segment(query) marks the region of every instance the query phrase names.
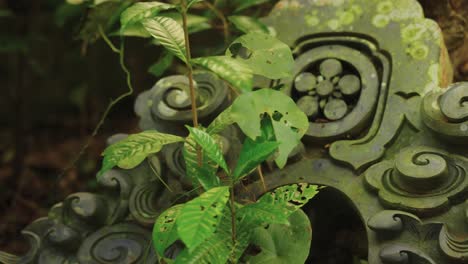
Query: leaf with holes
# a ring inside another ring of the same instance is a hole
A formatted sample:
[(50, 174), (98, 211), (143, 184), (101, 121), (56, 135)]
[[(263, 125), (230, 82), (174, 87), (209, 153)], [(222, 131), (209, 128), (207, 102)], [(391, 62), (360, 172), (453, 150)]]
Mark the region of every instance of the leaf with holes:
[(116, 143), (111, 145), (105, 149), (102, 155), (104, 156), (102, 167), (98, 174), (98, 177), (115, 166), (125, 169), (130, 169), (135, 167), (143, 161), (148, 155), (159, 152), (164, 145), (185, 140), (181, 137), (173, 135), (161, 133), (153, 130), (149, 130), (140, 133), (131, 135), (124, 139)]
[(246, 205), (239, 210), (237, 215), (241, 220), (240, 225), (243, 227), (238, 229), (244, 230), (255, 228), (261, 226), (265, 224), (282, 224), (289, 225), (288, 218), (290, 214), (289, 210), (281, 205), (258, 201), (258, 202)]
[(186, 126), (190, 130), (190, 135), (195, 141), (203, 150), (203, 154), (206, 155), (213, 161), (217, 164), (228, 174), (230, 173), (225, 160), (222, 152), (219, 146), (213, 137), (209, 134), (204, 131), (199, 129)]
[(145, 29), (163, 46), (183, 61), (187, 63), (186, 52), (184, 35), (184, 31), (181, 25), (179, 24), (173, 19), (166, 17), (154, 17), (156, 18), (147, 19), (142, 22)]
[(216, 187), (220, 185), (220, 180), (216, 173), (218, 169), (218, 165), (206, 155), (201, 154), (201, 165), (198, 164), (198, 157), (196, 149), (196, 143), (191, 133), (186, 139), (183, 150), (183, 155), (186, 167), (186, 173), (187, 177), (191, 180), (194, 186), (196, 186), (199, 184), (206, 190)]
[(228, 20), (234, 24), (236, 28), (245, 33), (253, 33), (257, 32), (259, 33), (270, 34), (270, 33), (266, 25), (265, 25), (258, 20), (252, 17), (246, 16), (230, 16), (229, 15)]
[(296, 183), (298, 184), (285, 185), (277, 188), (273, 191), (269, 193), (264, 194), (257, 202), (263, 203), (267, 203), (274, 204), (287, 208), (290, 212), (294, 212), (303, 206), (319, 192), (319, 188), (317, 185), (313, 185), (305, 183)]
[(237, 91), (244, 92), (251, 91), (253, 86), (253, 75), (251, 70), (248, 65), (241, 61), (227, 56), (213, 56), (209, 57), (196, 58), (192, 60), (193, 63), (206, 69), (211, 71), (232, 85)]
[(229, 196), (229, 187), (224, 186), (214, 188), (202, 194), (198, 197), (186, 203), (183, 208), (177, 220), (177, 228), (179, 236), (191, 253), (199, 245), (214, 233), (223, 215)]
[(261, 125), (262, 116), (265, 112), (271, 119), (272, 125), (276, 139), (280, 144), (278, 148), (278, 155), (275, 161), (281, 169), (286, 163), (289, 154), (300, 142), (300, 140), (310, 126), (306, 115), (299, 109), (291, 98), (281, 92), (270, 89), (261, 89), (256, 91), (244, 94), (238, 97), (233, 103), (231, 107), (231, 114), (233, 119), (247, 136), (254, 140), (262, 134)]
[(226, 52), (227, 56), (233, 57), (237, 60), (246, 64), (252, 71), (255, 74), (261, 75), (271, 79), (279, 79), (289, 77), (292, 73), (294, 65), (294, 61), (290, 47), (274, 37), (267, 34), (257, 32), (253, 32), (242, 36), (235, 40), (230, 46)]
[(233, 172), (233, 177), (236, 181), (240, 179), (254, 169), (261, 163), (274, 153), (278, 147), (280, 143), (273, 141), (260, 142), (256, 142), (249, 138), (246, 138), (242, 147), (240, 155), (235, 168)]
[(312, 230), (310, 221), (307, 215), (302, 210), (298, 210), (292, 214), (289, 218), (290, 225), (274, 224), (269, 225), (266, 229), (262, 227), (256, 228), (252, 233), (251, 243), (259, 247), (261, 252), (254, 256), (246, 255), (246, 262), (252, 264), (280, 264), (301, 263), (305, 263), (309, 253), (312, 236)]
[(221, 132), (229, 126), (233, 124), (234, 122), (232, 119), (231, 112), (231, 108), (229, 107), (226, 109), (217, 116), (210, 124), (206, 130), (207, 133), (211, 135), (220, 133)]
[(183, 204), (172, 207), (163, 212), (157, 219), (153, 227), (153, 234), (152, 232), (153, 243), (157, 252), (159, 256), (163, 257), (166, 249), (172, 244), (179, 238), (176, 227), (176, 221), (178, 216), (183, 208)]

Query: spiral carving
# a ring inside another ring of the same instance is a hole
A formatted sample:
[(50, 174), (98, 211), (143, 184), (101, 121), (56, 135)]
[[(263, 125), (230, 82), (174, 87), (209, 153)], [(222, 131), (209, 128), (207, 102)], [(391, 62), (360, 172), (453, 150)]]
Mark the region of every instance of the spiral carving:
[(463, 196), (468, 187), (468, 179), (466, 171), (467, 161), (462, 157), (451, 155), (439, 150), (427, 147), (420, 146), (418, 147), (410, 147), (402, 150), (396, 157), (394, 161), (384, 161), (369, 168), (365, 173), (365, 179), (368, 186), (377, 191), (382, 201), (393, 208), (404, 209), (420, 215), (432, 214), (438, 212), (447, 210), (452, 203), (456, 203), (463, 200)]
[(442, 139), (459, 144), (468, 144), (468, 83), (466, 82), (452, 84), (445, 92), (444, 90), (434, 91), (425, 96), (421, 105), (421, 111), (423, 120), (426, 126), (442, 138)]
[(459, 122), (468, 121), (468, 83), (463, 82), (461, 83), (456, 83), (451, 86), (448, 91), (440, 96), (440, 100), (439, 102), (442, 113), (452, 122)]
[[(135, 112), (142, 118), (139, 126), (143, 129), (155, 129), (163, 132), (170, 133), (181, 134), (183, 129), (183, 124), (192, 119), (190, 95), (188, 77), (181, 75), (176, 75), (164, 78), (158, 81), (151, 90), (140, 95), (135, 104)], [(211, 121), (220, 111), (227, 107), (228, 99), (228, 89), (225, 83), (213, 74), (206, 72), (199, 72), (194, 74), (194, 81), (197, 94), (196, 100), (198, 115), (202, 123)]]
[(144, 225), (152, 225), (161, 211), (156, 207), (158, 199), (160, 195), (159, 188), (159, 183), (154, 182), (150, 182), (150, 183), (139, 185), (134, 188), (129, 202), (129, 209), (132, 216), (140, 223)]
[(122, 223), (115, 225), (105, 227), (88, 236), (78, 251), (77, 257), (80, 263), (85, 264), (126, 264), (149, 263), (155, 263), (156, 259), (151, 242), (150, 232), (139, 226), (129, 223)]

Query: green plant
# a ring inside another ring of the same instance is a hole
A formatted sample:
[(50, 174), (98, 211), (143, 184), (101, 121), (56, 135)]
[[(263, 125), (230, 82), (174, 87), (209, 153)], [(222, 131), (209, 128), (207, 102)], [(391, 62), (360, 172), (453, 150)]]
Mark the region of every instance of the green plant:
[[(146, 37), (150, 36), (170, 54), (185, 63), (189, 81), (193, 126), (186, 126), (189, 132), (187, 138), (153, 131), (146, 131), (132, 135), (108, 147), (103, 153), (103, 165), (98, 177), (115, 166), (125, 169), (133, 168), (139, 164), (149, 155), (159, 152), (165, 145), (184, 141), (183, 153), (186, 165), (186, 174), (192, 180), (193, 186), (203, 188), (205, 192), (186, 203), (173, 206), (162, 213), (156, 221), (153, 231), (153, 243), (161, 261), (180, 263), (237, 263), (242, 256), (249, 258), (244, 252), (251, 242), (255, 242), (266, 251), (265, 232), (273, 238), (278, 231), (286, 229), (293, 233), (297, 231), (289, 222), (299, 222), (310, 230), (310, 223), (305, 216), (297, 211), (318, 192), (317, 186), (306, 184), (297, 184), (284, 186), (262, 196), (258, 201), (247, 204), (236, 203), (235, 185), (257, 168), (264, 161), (273, 156), (278, 167), (284, 167), (288, 156), (309, 127), (307, 117), (286, 94), (268, 87), (253, 91), (253, 75), (260, 75), (273, 80), (289, 76), (293, 66), (293, 58), (289, 47), (269, 34), (267, 28), (255, 20), (238, 16), (229, 19), (246, 33), (232, 42), (224, 55), (191, 58), (188, 19), (188, 10), (192, 5), (203, 1), (195, 0), (187, 1), (183, 0), (178, 4), (147, 2), (135, 3), (123, 11), (120, 18), (121, 27), (119, 31), (121, 36), (128, 35)], [(229, 83), (239, 96), (234, 101), (231, 106), (224, 111), (206, 128), (197, 123), (196, 91), (192, 76), (194, 67), (200, 67), (211, 71)], [(219, 133), (232, 124), (237, 124), (246, 136), (236, 166), (231, 169), (224, 159), (219, 142)], [(282, 243), (296, 252), (285, 260), (297, 263), (307, 259), (310, 241), (310, 234), (306, 231), (303, 236), (299, 236), (303, 243), (292, 240)], [(183, 242), (183, 249), (174, 261), (165, 257), (165, 251), (178, 240)], [(113, 50), (123, 56), (123, 45), (120, 50), (114, 47), (100, 26), (99, 32)], [(175, 10), (180, 14), (182, 25), (173, 17), (160, 14), (169, 10)], [(226, 176), (222, 178), (217, 175), (220, 168)], [(250, 263), (257, 263), (259, 258), (253, 256)], [(245, 2), (238, 7), (245, 8)]]

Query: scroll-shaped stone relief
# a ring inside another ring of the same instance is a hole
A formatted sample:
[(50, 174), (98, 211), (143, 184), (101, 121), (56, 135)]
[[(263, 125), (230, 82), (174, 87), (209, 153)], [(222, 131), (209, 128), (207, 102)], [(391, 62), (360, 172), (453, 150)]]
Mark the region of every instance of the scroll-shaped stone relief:
[(146, 229), (134, 224), (128, 223), (121, 223), (116, 225), (104, 227), (87, 237), (78, 251), (77, 256), (80, 264), (102, 264), (109, 263), (124, 264), (157, 263), (157, 258), (151, 243), (151, 233)]
[(449, 88), (445, 90), (440, 89), (432, 92), (425, 96), (421, 108), (422, 115), (424, 123), (431, 130), (444, 139), (459, 144), (468, 144), (468, 83), (464, 82), (452, 84)]
[[(401, 263), (404, 264), (416, 263), (421, 264), (435, 264), (442, 263), (440, 257), (435, 252), (434, 248), (438, 243), (438, 238), (442, 225), (441, 223), (424, 223), (415, 215), (403, 211), (391, 210), (385, 210), (379, 212), (370, 218), (367, 223), (368, 227), (378, 236), (378, 254), (372, 257), (377, 257), (382, 263), (387, 264)], [(370, 263), (377, 260), (369, 259)]]
[[(135, 111), (140, 118), (140, 128), (144, 130), (155, 129), (161, 132), (176, 134), (181, 134), (185, 133), (184, 124), (191, 121), (191, 108), (189, 86), (187, 77), (183, 75), (175, 75), (160, 79), (151, 90), (144, 92), (138, 96), (135, 105)], [(197, 95), (197, 104), (198, 116), (201, 122), (209, 121), (225, 108), (227, 107), (228, 99), (228, 88), (224, 82), (213, 74), (208, 72), (199, 72), (194, 74), (194, 78)]]
[[(398, 136), (403, 126), (408, 123), (415, 131), (420, 131), (422, 127), (418, 106), (422, 97), (428, 92), (439, 87), (445, 87), (451, 82), (452, 72), (440, 29), (435, 22), (424, 18), (422, 10), (416, 1), (386, 1), (357, 0), (353, 1), (280, 1), (265, 22), (276, 29), (278, 38), (292, 46), (296, 54), (297, 69), (292, 80), (286, 80), (286, 84), (290, 86), (291, 95), (310, 117), (311, 123), (307, 138), (313, 142), (322, 141), (330, 143), (330, 154), (333, 159), (340, 161), (360, 172), (383, 157), (387, 148)], [(366, 64), (364, 71), (349, 55), (347, 51), (335, 46), (345, 47), (356, 51), (365, 58), (359, 59), (360, 64)]]
[(465, 201), (467, 197), (468, 181), (468, 177), (467, 173), (468, 163), (466, 159), (460, 156), (452, 155), (440, 150), (422, 146), (410, 147), (401, 150), (394, 160), (381, 162), (369, 168), (365, 173), (365, 180), (369, 187), (377, 192), (381, 201), (387, 206), (392, 208), (403, 209), (419, 215), (431, 215), (448, 210), (452, 204), (457, 204)]

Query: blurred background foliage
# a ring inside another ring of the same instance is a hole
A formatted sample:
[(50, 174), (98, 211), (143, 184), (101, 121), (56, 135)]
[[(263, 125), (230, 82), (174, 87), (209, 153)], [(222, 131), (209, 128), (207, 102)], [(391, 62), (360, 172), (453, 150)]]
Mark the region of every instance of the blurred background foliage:
[[(185, 73), (185, 68), (155, 43), (145, 38), (131, 37), (125, 39), (126, 63), (131, 72), (135, 93), (121, 102), (111, 111), (98, 135), (92, 140), (89, 148), (76, 164), (60, 178), (57, 178), (76, 156), (94, 129), (111, 98), (115, 98), (126, 91), (125, 76), (119, 65), (118, 58), (99, 37), (99, 25), (118, 42), (119, 14), (135, 0), (0, 0), (0, 212), (0, 249), (14, 253), (22, 253), (28, 248), (19, 233), (29, 222), (47, 213), (48, 208), (71, 193), (81, 190), (93, 190), (96, 184), (95, 179), (106, 137), (118, 132), (129, 133), (137, 131), (137, 119), (133, 111), (134, 98), (141, 92), (150, 88), (162, 75)], [(189, 18), (193, 57), (222, 53), (230, 39), (239, 34), (221, 14), (228, 16), (233, 14), (260, 17), (267, 15), (277, 0), (209, 0), (195, 5)], [(468, 80), (468, 0), (421, 0), (426, 16), (436, 20), (443, 30), (446, 43), (452, 59), (456, 81)], [(174, 12), (164, 14), (180, 20)]]

